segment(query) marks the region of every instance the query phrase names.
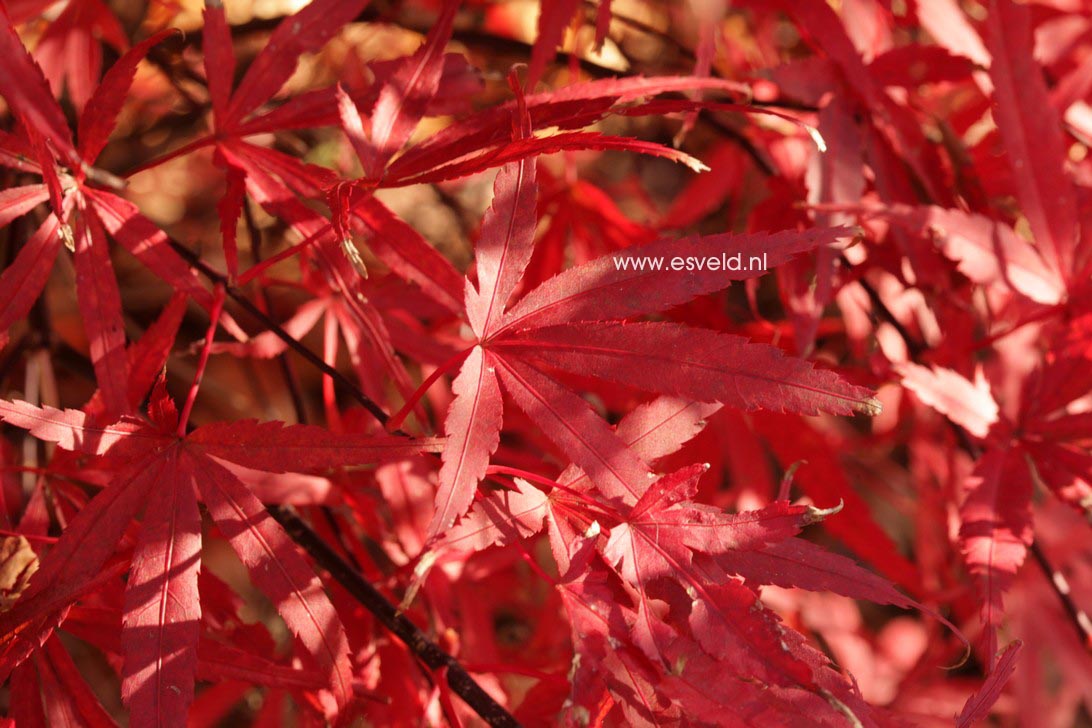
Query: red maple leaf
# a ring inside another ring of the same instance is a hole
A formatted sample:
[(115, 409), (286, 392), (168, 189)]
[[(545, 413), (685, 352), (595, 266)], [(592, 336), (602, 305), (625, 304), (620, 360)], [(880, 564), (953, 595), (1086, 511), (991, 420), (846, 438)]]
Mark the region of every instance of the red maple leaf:
[(199, 500), (250, 571), (255, 584), (266, 593), (327, 680), (336, 709), (350, 701), (352, 679), (344, 630), (316, 575), (261, 503), (223, 463), (227, 462), (271, 472), (303, 471), (376, 462), (437, 448), (436, 441), (410, 441), (404, 438), (333, 435), (316, 427), (247, 421), (201, 426), (187, 435), (179, 434), (184, 424), (161, 386), (153, 395), (148, 420), (127, 417), (104, 427), (80, 411), (34, 407), (22, 402), (0, 402), (0, 419), (70, 451), (111, 458), (118, 470), (108, 486), (82, 510), (44, 560), (15, 607), (0, 617), (5, 635), (2, 664), (6, 675), (50, 635), (70, 605), (92, 585), (135, 516), (145, 510), (127, 586), (122, 646), (125, 657), (122, 692), (137, 724), (160, 725), (181, 721), (193, 696), (200, 614), (197, 578), (201, 543)]

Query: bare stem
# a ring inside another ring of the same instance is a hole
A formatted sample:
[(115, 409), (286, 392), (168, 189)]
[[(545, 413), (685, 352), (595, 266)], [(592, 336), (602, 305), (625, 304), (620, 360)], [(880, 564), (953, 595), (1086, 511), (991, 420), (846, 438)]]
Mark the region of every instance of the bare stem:
[(398, 637), (434, 672), (442, 671), (450, 688), (490, 726), (508, 728), (520, 726), (514, 717), (488, 694), (482, 688), (455, 658), (445, 652), (406, 617), (398, 612), (395, 606), (328, 544), (288, 505), (267, 506), (269, 512), (293, 539), (299, 545), (361, 604), (365, 607), (386, 627)]

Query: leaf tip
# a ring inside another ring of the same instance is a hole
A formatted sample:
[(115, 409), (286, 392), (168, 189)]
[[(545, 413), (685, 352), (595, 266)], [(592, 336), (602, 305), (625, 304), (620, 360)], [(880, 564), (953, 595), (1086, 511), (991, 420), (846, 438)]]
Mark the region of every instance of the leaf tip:
[(358, 250), (350, 238), (346, 237), (340, 241), (341, 247), (345, 255), (356, 271), (360, 274), (362, 278), (368, 278), (368, 272), (363, 260)]
[(64, 245), (70, 252), (75, 253), (75, 240), (73, 231), (67, 222), (62, 222), (59, 227), (59, 234)]
[(860, 402), (857, 408), (862, 414), (869, 416), (877, 416), (882, 413), (883, 407), (882, 403), (877, 397), (870, 397)]
[(693, 171), (697, 173), (702, 173), (711, 171), (710, 167), (696, 158), (687, 156), (684, 160), (684, 163)]
[(806, 508), (803, 518), (803, 525), (811, 525), (823, 521), (827, 517), (838, 513), (844, 508), (844, 500), (840, 499), (838, 505), (833, 507), (824, 509), (809, 505)]
[(413, 571), (412, 578), (403, 598), (397, 606), (396, 614), (401, 615), (407, 612), (436, 561), (439, 554), (434, 550), (430, 549), (423, 553)]
[(807, 124), (803, 124), (803, 127), (817, 148), (820, 153), (825, 153), (828, 149), (825, 140), (820, 133), (817, 128)]

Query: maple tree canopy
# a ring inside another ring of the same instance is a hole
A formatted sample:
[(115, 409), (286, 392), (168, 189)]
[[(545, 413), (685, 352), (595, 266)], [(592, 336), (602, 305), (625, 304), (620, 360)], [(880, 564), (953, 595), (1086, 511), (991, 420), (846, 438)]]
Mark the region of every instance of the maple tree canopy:
[(1092, 711), (1092, 251), (1092, 16), (1086, 4), (1048, 0), (788, 1), (525, 0), (285, 1), (0, 0), (0, 726), (734, 726), (1083, 725)]

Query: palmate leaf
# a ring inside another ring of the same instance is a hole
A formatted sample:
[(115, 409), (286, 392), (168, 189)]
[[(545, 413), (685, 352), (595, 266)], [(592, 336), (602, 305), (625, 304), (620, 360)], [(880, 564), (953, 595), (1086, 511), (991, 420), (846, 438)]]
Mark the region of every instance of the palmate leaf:
[[(471, 511), (434, 546), (440, 558), (446, 553), (523, 542), (545, 527), (560, 571), (569, 575), (559, 585), (573, 628), (578, 667), (570, 700), (590, 712), (599, 700), (595, 690), (605, 684), (626, 714), (645, 722), (667, 721), (680, 702), (692, 711), (719, 701), (735, 715), (756, 715), (754, 726), (796, 713), (817, 724), (839, 725), (847, 710), (866, 725), (870, 714), (859, 694), (760, 604), (753, 588), (765, 584), (835, 592), (857, 598), (931, 612), (855, 562), (795, 537), (802, 527), (829, 514), (816, 509), (776, 502), (760, 510), (733, 514), (691, 502), (697, 480), (707, 468), (694, 465), (651, 483), (632, 506), (613, 509), (604, 501), (587, 538), (579, 535), (591, 516), (585, 498), (592, 493), (591, 479), (571, 465), (548, 493), (517, 477), (513, 490), (497, 491), (479, 498)], [(675, 397), (661, 397), (633, 411), (618, 424), (616, 439), (649, 464), (669, 455), (695, 436), (721, 405), (696, 403)], [(554, 406), (569, 393), (545, 383), (542, 407)], [(570, 561), (584, 547), (601, 552), (603, 561), (583, 556), (585, 566)], [(634, 607), (607, 586), (617, 575)], [(686, 591), (672, 598), (663, 585), (670, 580)], [(686, 622), (676, 625), (664, 613), (688, 615)], [(638, 461), (640, 480), (649, 481), (649, 469)], [(717, 675), (714, 695), (704, 671)]]
[[(30, 202), (47, 196), (54, 210), (10, 266), (4, 270), (0, 282), (5, 293), (0, 298), (0, 341), (10, 326), (29, 312), (47, 279), (62, 240), (73, 250), (81, 311), (104, 406), (115, 415), (129, 411), (124, 390), (129, 376), (120, 298), (106, 242), (107, 233), (176, 290), (187, 292), (202, 305), (211, 306), (212, 298), (185, 261), (171, 249), (165, 235), (130, 203), (91, 184), (103, 174), (92, 166), (105, 145), (133, 81), (135, 69), (151, 48), (173, 32), (162, 30), (127, 51), (108, 71), (79, 118), (79, 145), (74, 147), (72, 134), (55, 99), (37, 87), (46, 85), (40, 70), (26, 53), (6, 16), (0, 31), (0, 52), (12, 69), (0, 83), (0, 93), (21, 116), (29, 150), (38, 163), (34, 171), (44, 177), (40, 185), (21, 188), (0, 210), (0, 222), (6, 223), (31, 209)], [(61, 175), (73, 183), (61, 191)]]
[[(224, 116), (216, 118), (218, 128), (227, 132), (243, 121), (245, 117), (270, 99), (287, 81), (295, 69), (302, 54), (320, 48), (367, 5), (367, 0), (321, 0), (309, 4), (294, 15), (285, 18), (276, 28), (230, 97)], [(220, 3), (206, 7), (206, 16), (219, 15), (214, 22), (214, 39), (218, 45), (206, 69), (213, 85), (217, 87), (216, 95), (222, 107), (225, 101), (223, 89), (230, 88), (231, 73), (234, 67), (234, 55), (227, 45), (231, 38), (219, 28), (222, 21), (223, 9)]]
[[(678, 273), (627, 269), (608, 256), (568, 270), (507, 305), (531, 257), (536, 221), (532, 206), (537, 188), (529, 159), (507, 165), (496, 176), (493, 202), (482, 223), (477, 286), (467, 283), (465, 314), (478, 340), (456, 380), (456, 397), (444, 429), (449, 439), (441, 475), (437, 515), (430, 526), (429, 537), (436, 537), (466, 511), (498, 439), (500, 405), (497, 377), (510, 397), (585, 472), (608, 500), (633, 503), (646, 491), (651, 478), (647, 468), (586, 403), (555, 380), (550, 372), (559, 370), (624, 383), (636, 389), (750, 409), (763, 408), (801, 413), (876, 413), (878, 404), (867, 390), (847, 384), (836, 375), (786, 357), (772, 347), (749, 343), (740, 338), (663, 323), (631, 324), (607, 322), (666, 309), (760, 273), (700, 270)], [(676, 255), (710, 257), (729, 250), (766, 255), (772, 265), (837, 239), (844, 232), (835, 229), (748, 236), (721, 235), (654, 242), (628, 249), (626, 255), (669, 259)]]
[(28, 430), (37, 437), (70, 450), (128, 460), (131, 464), (80, 512), (48, 555), (15, 607), (0, 616), (4, 637), (0, 647), (0, 675), (7, 675), (49, 636), (71, 604), (92, 586), (135, 516), (146, 508), (127, 588), (122, 643), (125, 660), (122, 689), (135, 725), (184, 725), (197, 664), (198, 622), (200, 615), (197, 579), (201, 539), (198, 497), (249, 570), (254, 581), (270, 598), (327, 681), (332, 697), (327, 709), (332, 715), (351, 698), (347, 640), (343, 629), (316, 575), (258, 500), (220, 461), (260, 467), (269, 472), (321, 469), (395, 459), (439, 448), (436, 441), (416, 442), (405, 438), (332, 435), (314, 427), (247, 422), (198, 428), (186, 439), (176, 436), (177, 415), (159, 389), (151, 411), (164, 413), (156, 424), (134, 418), (103, 427), (83, 412), (43, 409), (19, 402), (0, 402), (0, 420)]
[[(597, 553), (598, 532), (594, 525), (585, 536), (575, 536), (565, 548), (567, 569), (558, 585), (571, 622), (577, 659), (571, 701), (578, 710), (593, 710), (605, 688), (618, 703), (629, 720), (638, 724), (672, 723), (684, 711), (700, 724), (723, 724), (726, 715), (737, 725), (791, 724), (791, 715), (806, 716), (808, 724), (841, 726), (847, 712), (861, 725), (873, 725), (871, 712), (851, 685), (793, 632), (783, 629), (774, 613), (762, 606), (754, 592), (731, 580), (707, 578), (688, 565), (691, 552), (666, 538), (664, 545), (623, 528), (609, 539), (607, 562), (614, 556), (632, 564), (634, 572), (621, 577), (634, 588), (620, 591), (617, 579)], [(791, 531), (793, 516), (807, 520), (808, 508), (780, 503), (766, 511), (725, 516), (724, 537), (732, 538), (731, 518), (753, 535), (736, 542), (742, 548), (761, 531), (760, 522), (782, 523), (763, 538), (776, 539), (783, 526)], [(651, 550), (660, 565), (670, 552), (683, 559), (682, 570), (671, 576), (688, 585), (684, 592), (656, 591), (656, 597), (647, 596), (646, 587), (657, 583), (650, 573), (641, 583), (641, 556), (629, 549)], [(686, 483), (689, 472), (665, 477), (664, 492)]]
[(236, 161), (228, 148), (254, 130), (244, 131), (242, 127), (279, 91), (295, 70), (302, 54), (318, 50), (364, 9), (369, 0), (320, 0), (307, 5), (278, 24), (265, 45), (251, 63), (237, 87), (232, 89), (236, 59), (224, 8), (220, 2), (207, 3), (204, 12), (204, 65), (217, 135), (198, 140), (174, 152), (171, 156), (208, 145), (216, 147), (216, 163), (227, 170), (227, 193), (217, 206), (228, 274), (235, 279), (239, 264), (235, 230), (244, 205), (249, 180), (245, 167)]

